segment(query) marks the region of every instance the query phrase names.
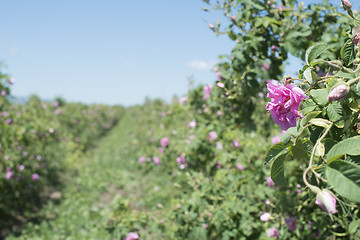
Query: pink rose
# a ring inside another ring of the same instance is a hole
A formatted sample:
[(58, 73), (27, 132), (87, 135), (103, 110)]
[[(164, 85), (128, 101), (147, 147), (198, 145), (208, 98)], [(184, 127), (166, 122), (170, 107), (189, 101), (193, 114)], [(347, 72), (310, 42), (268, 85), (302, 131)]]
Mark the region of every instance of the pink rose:
[(266, 222), (270, 219), (271, 216), (270, 213), (266, 212), (264, 213), (260, 216), (261, 221)]
[(125, 239), (126, 240), (138, 240), (139, 239), (139, 235), (137, 233), (131, 232), (129, 233), (128, 233)]
[(146, 157), (142, 156), (140, 158), (139, 156), (138, 162), (141, 164), (145, 162), (145, 158)]
[(211, 131), (210, 133), (209, 131), (209, 138), (208, 136), (209, 141), (213, 141), (217, 139), (218, 136), (216, 132), (215, 131)]
[(34, 181), (38, 181), (40, 177), (37, 173), (33, 173), (35, 174), (32, 174), (31, 179)]
[(267, 229), (266, 232), (267, 237), (269, 238), (271, 237), (276, 238), (280, 235), (279, 234), (278, 230), (274, 227)]
[(212, 85), (210, 84), (206, 85), (205, 85), (203, 89), (203, 94), (204, 92), (203, 99), (204, 101), (210, 98), (210, 96), (212, 89)]
[(154, 155), (153, 160), (156, 165), (159, 165), (160, 164), (160, 160), (159, 157), (155, 156)]
[(269, 175), (266, 179), (267, 183), (267, 186), (270, 187), (274, 187), (275, 185), (275, 184)]
[(242, 164), (238, 163), (237, 162), (236, 166), (238, 170), (244, 170), (245, 168)]
[(275, 123), (279, 125), (282, 130), (286, 130), (290, 127), (296, 126), (296, 118), (301, 117), (298, 113), (299, 104), (306, 96), (302, 90), (298, 87), (293, 84), (289, 84), (283, 85), (276, 81), (272, 80), (267, 83), (268, 92), (267, 97), (271, 98), (271, 102), (267, 102), (266, 109), (270, 111), (272, 117)]
[(167, 147), (169, 143), (169, 139), (166, 137), (165, 137), (161, 139), (160, 142), (161, 146), (163, 147)]

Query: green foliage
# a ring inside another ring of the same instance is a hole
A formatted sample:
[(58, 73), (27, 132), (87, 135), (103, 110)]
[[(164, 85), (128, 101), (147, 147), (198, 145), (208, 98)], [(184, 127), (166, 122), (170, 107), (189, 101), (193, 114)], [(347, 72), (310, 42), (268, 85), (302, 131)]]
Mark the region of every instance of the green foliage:
[[(59, 191), (64, 183), (64, 172), (68, 171), (74, 174), (81, 169), (81, 159), (86, 155), (85, 151), (89, 150), (98, 138), (104, 135), (124, 114), (124, 108), (119, 106), (110, 107), (99, 105), (90, 106), (78, 103), (66, 103), (62, 100), (51, 102), (45, 102), (36, 96), (31, 96), (25, 104), (12, 103), (8, 102), (0, 107), (0, 189), (2, 193), (0, 207), (0, 216), (1, 236), (5, 235), (12, 231), (17, 232), (27, 221), (36, 221), (39, 209), (51, 198), (53, 192)], [(2, 96), (2, 100), (8, 96)]]

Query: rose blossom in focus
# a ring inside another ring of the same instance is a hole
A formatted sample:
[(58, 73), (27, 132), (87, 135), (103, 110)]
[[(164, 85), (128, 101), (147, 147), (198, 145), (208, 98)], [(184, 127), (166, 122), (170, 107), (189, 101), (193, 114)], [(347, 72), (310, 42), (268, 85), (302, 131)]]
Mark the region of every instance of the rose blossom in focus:
[(268, 92), (267, 97), (271, 98), (271, 102), (267, 102), (266, 109), (270, 111), (272, 117), (275, 123), (279, 125), (282, 130), (286, 130), (290, 127), (296, 126), (296, 118), (301, 117), (298, 112), (299, 104), (306, 96), (302, 90), (294, 84), (290, 84), (282, 85), (278, 81), (272, 80), (267, 82), (267, 86)]

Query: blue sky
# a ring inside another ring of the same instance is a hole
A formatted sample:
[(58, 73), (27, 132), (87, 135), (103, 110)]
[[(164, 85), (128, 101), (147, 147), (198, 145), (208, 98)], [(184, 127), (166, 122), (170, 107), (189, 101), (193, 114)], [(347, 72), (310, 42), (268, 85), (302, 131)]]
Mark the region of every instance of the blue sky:
[(221, 13), (212, 14), (201, 11), (206, 5), (200, 0), (184, 0), (180, 1), (158, 0), (149, 1), (145, 0), (132, 1), (116, 0), (72, 0), (54, 1), (42, 0), (22, 1), (4, 0), (1, 5), (2, 12), (0, 19), (2, 32), (0, 40), (0, 60), (8, 66), (4, 70), (15, 78), (16, 82), (12, 89), (12, 94), (16, 96), (26, 96), (36, 94), (45, 99), (51, 99), (58, 95), (69, 101), (79, 101), (87, 103), (122, 104), (127, 106), (142, 103), (146, 95), (152, 98), (159, 97), (169, 100), (175, 95), (185, 94), (189, 88), (188, 79), (191, 75), (197, 83), (215, 82), (216, 77), (210, 69), (218, 60), (219, 55), (229, 53), (235, 44), (225, 36), (216, 37), (209, 29), (206, 23), (215, 22)]

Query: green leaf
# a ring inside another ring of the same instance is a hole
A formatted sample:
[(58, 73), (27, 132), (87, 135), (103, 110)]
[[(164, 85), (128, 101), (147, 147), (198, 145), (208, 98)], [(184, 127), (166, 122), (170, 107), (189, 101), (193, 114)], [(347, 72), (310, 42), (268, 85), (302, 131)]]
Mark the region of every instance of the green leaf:
[[(330, 121), (334, 122), (340, 119), (341, 119), (342, 115), (342, 107), (340, 103), (338, 102), (333, 102), (327, 106), (326, 109), (327, 116), (328, 116)], [(344, 126), (344, 121), (340, 121), (335, 123), (335, 125), (339, 128), (343, 128)]]
[(286, 145), (281, 142), (279, 142), (271, 147), (268, 151), (265, 158), (265, 164), (267, 164), (278, 156), (283, 150), (285, 153), (285, 149), (287, 152), (288, 145)]
[(308, 48), (305, 54), (305, 59), (307, 64), (309, 65), (322, 53), (327, 49), (327, 44), (324, 43), (324, 44), (313, 45)]
[(354, 136), (356, 137), (349, 138), (342, 141), (334, 145), (330, 150), (327, 155), (327, 163), (330, 164), (336, 159), (346, 154), (353, 156), (355, 156), (360, 155), (360, 136)]
[(310, 94), (315, 102), (321, 106), (325, 106), (328, 102), (328, 90), (324, 88), (325, 89), (320, 89), (312, 90), (311, 89)]
[(360, 225), (360, 219), (359, 219), (352, 221), (349, 226), (349, 232), (350, 234), (354, 234), (357, 230), (357, 229)]
[(360, 202), (360, 166), (354, 163), (346, 161), (340, 160), (335, 160), (331, 164), (327, 166), (326, 171), (327, 178), (329, 184), (333, 186), (335, 191), (340, 195), (352, 201), (356, 202)]
[(353, 44), (352, 43), (352, 39), (348, 39), (345, 43), (341, 49), (340, 53), (342, 58), (345, 65), (346, 66), (347, 66), (351, 65), (355, 57), (355, 53)]
[(287, 186), (287, 184), (286, 180), (284, 176), (284, 161), (287, 155), (286, 153), (285, 153), (276, 158), (272, 165), (271, 170), (271, 177), (275, 184), (282, 186)]
[(280, 137), (279, 135), (280, 141), (284, 144), (290, 143), (289, 142), (291, 139), (291, 134), (287, 133), (283, 134), (281, 134)]
[(298, 134), (297, 127), (291, 127), (287, 129), (287, 133), (295, 137), (297, 137), (299, 133)]
[(310, 85), (314, 83), (314, 82), (317, 78), (317, 76), (315, 72), (311, 70), (313, 69), (310, 67), (308, 67), (304, 72), (303, 74), (305, 78), (308, 82)]
[(311, 112), (304, 116), (301, 121), (300, 124), (301, 127), (305, 127), (309, 122), (312, 119), (318, 116), (321, 112), (322, 111), (315, 111)]
[(300, 139), (298, 139), (295, 145), (291, 147), (291, 151), (292, 155), (296, 158), (307, 158), (309, 157), (308, 153), (310, 153), (313, 147), (313, 146), (310, 140)]

